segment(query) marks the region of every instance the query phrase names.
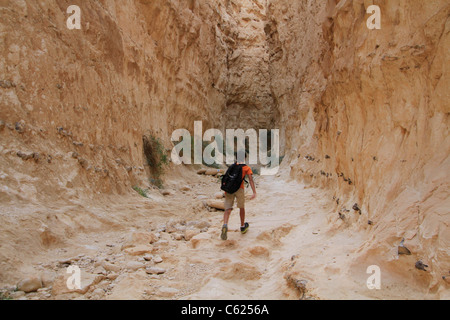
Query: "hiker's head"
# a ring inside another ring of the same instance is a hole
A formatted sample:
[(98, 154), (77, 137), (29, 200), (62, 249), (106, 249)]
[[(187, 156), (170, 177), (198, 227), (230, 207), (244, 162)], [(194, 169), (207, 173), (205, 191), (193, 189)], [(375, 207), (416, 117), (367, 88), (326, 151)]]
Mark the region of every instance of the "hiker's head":
[(243, 165), (245, 165), (247, 160), (246, 155), (245, 153), (241, 154), (237, 153), (238, 154), (235, 154), (234, 160), (234, 164)]

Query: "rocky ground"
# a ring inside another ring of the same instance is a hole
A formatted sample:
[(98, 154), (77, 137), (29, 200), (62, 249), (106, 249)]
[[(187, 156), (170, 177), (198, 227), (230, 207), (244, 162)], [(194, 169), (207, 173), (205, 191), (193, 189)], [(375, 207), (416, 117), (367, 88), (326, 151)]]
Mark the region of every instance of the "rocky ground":
[[(122, 217), (122, 226), (115, 220), (93, 232), (80, 229), (63, 239), (56, 240), (58, 231), (50, 228), (41, 232), (42, 241), (50, 241), (53, 233), (54, 244), (26, 256), (16, 268), (9, 281), (1, 291), (4, 298), (27, 300), (44, 299), (216, 299), (327, 299), (420, 298), (427, 296), (415, 284), (391, 273), (383, 275), (382, 290), (368, 290), (366, 269), (371, 263), (357, 263), (358, 250), (366, 240), (364, 234), (345, 227), (345, 223), (334, 212), (335, 204), (326, 192), (291, 181), (286, 176), (268, 177), (256, 177), (259, 196), (256, 200), (247, 203), (250, 231), (245, 236), (239, 233), (239, 216), (236, 211), (231, 217), (228, 241), (219, 240), (222, 221), (222, 211), (210, 207), (220, 196), (217, 177), (191, 174), (191, 184), (169, 183), (164, 192), (148, 190), (148, 198), (138, 196), (129, 198), (127, 202), (112, 202), (102, 212)], [(81, 290), (68, 290), (67, 281), (71, 275), (68, 271), (70, 266), (78, 266), (81, 272)], [(85, 205), (84, 209), (100, 217), (101, 206)], [(422, 273), (411, 265), (408, 272)], [(404, 257), (397, 255), (395, 259), (400, 262)]]

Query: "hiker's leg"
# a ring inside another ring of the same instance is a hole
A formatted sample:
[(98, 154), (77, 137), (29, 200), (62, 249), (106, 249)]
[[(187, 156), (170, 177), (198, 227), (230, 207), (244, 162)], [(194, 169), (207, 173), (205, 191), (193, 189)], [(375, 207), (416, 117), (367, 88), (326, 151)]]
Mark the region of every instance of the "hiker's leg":
[(246, 221), (245, 220), (246, 213), (245, 208), (241, 208), (240, 211), (240, 217), (241, 223), (241, 227), (244, 227)]
[(228, 225), (230, 216), (232, 211), (232, 209), (229, 209), (225, 211), (224, 216), (224, 225)]
[(246, 221), (245, 220), (246, 213), (245, 208), (245, 191), (244, 189), (240, 189), (236, 194), (237, 201), (237, 205), (240, 210), (241, 227), (243, 227)]
[(224, 217), (224, 225), (228, 225), (229, 219), (234, 205), (235, 197), (236, 197), (235, 194), (230, 194), (226, 193), (225, 195), (224, 206), (225, 210)]
[(226, 209), (224, 215), (224, 224), (222, 228), (221, 237), (222, 240), (227, 240), (228, 226), (228, 224), (231, 212), (232, 212), (232, 209)]

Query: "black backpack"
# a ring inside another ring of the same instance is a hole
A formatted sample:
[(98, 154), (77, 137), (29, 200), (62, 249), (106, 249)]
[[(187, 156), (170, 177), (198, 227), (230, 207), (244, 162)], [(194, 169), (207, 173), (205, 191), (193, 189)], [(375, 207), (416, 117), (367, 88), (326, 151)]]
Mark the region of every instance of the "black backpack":
[(221, 189), (229, 194), (233, 194), (239, 190), (241, 186), (244, 179), (243, 178), (243, 168), (245, 165), (232, 164), (234, 165), (230, 166), (225, 175), (223, 176), (222, 181)]

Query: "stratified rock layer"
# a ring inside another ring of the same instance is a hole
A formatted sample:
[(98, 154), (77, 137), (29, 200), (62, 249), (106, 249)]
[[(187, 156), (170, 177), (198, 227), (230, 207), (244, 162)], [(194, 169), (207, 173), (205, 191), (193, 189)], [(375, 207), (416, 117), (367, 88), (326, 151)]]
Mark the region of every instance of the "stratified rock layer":
[(54, 248), (67, 242), (77, 231), (96, 230), (121, 223), (101, 210), (89, 215), (83, 200), (133, 192), (131, 186), (148, 184), (149, 170), (143, 155), (143, 135), (149, 133), (161, 139), (166, 149), (172, 149), (171, 134), (175, 129), (184, 128), (192, 131), (194, 121), (203, 120), (203, 128), (281, 129), (281, 152), (286, 154), (283, 168), (293, 178), (330, 190), (330, 200), (336, 203), (335, 213), (327, 220), (337, 228), (353, 228), (367, 235), (367, 240), (354, 257), (355, 267), (370, 263), (408, 278), (406, 255), (398, 257), (398, 246), (403, 238), (414, 260), (430, 266), (416, 284), (434, 294), (447, 288), (442, 276), (448, 275), (450, 234), (448, 225), (450, 154), (449, 128), (449, 22), (450, 6), (446, 0), (425, 1), (379, 1), (382, 19), (381, 30), (368, 30), (366, 9), (373, 1), (354, 0), (300, 1), (283, 0), (97, 1), (78, 1), (81, 11), (81, 30), (69, 30), (66, 26), (68, 1), (37, 1), (11, 0), (0, 3), (0, 140), (0, 200), (2, 204), (1, 241), (2, 282), (17, 270), (15, 262), (24, 261), (33, 250)]
[(449, 28), (448, 19), (450, 12), (448, 1), (398, 1), (380, 2), (382, 30), (369, 30), (366, 25), (369, 1), (281, 1), (269, 1), (268, 13), (271, 48), (271, 80), (285, 132), (285, 143), (292, 176), (330, 189), (337, 204), (336, 211), (350, 210), (356, 202), (361, 210), (351, 210), (351, 220), (370, 234), (367, 245), (361, 249), (359, 262), (370, 261), (373, 256), (380, 254), (379, 262), (392, 260), (391, 249), (405, 237), (415, 247), (416, 255), (426, 259), (432, 267), (428, 285), (436, 291), (442, 281), (441, 276), (448, 272), (450, 235), (448, 210), (450, 161), (449, 118)]

